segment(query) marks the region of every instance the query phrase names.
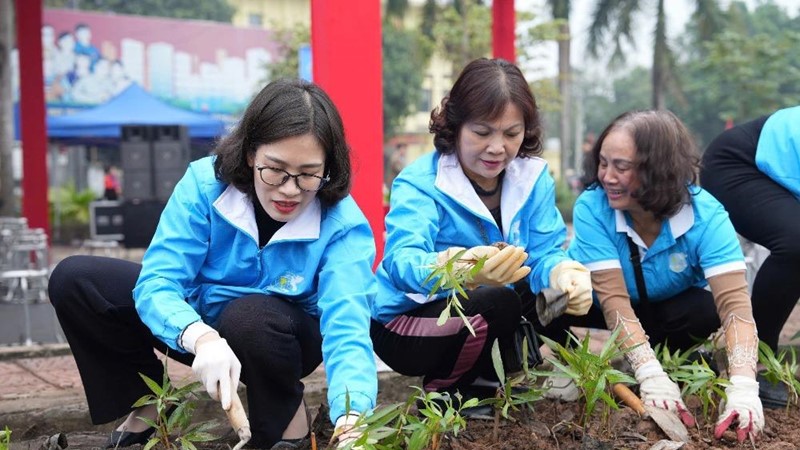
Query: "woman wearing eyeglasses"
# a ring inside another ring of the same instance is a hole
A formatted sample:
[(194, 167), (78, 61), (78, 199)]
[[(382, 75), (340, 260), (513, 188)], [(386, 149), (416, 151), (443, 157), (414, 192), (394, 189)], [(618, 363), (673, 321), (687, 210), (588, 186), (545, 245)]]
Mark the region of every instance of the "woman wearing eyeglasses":
[(171, 195), (141, 265), (126, 261), (88, 256), (73, 256), (59, 263), (50, 279), (50, 296), (81, 373), (93, 423), (105, 423), (128, 415), (112, 434), (109, 447), (144, 443), (154, 430), (138, 417), (155, 418), (154, 407), (132, 408), (133, 403), (150, 392), (138, 373), (160, 382), (164, 370), (152, 347), (191, 367), (210, 395), (229, 409), (240, 379), (246, 384), (253, 448), (295, 448), (304, 444), (310, 425), (303, 399), (303, 378), (325, 360), (330, 418), (341, 432), (340, 447), (358, 437), (352, 426), (359, 414), (375, 406), (377, 379), (369, 332), (369, 304), (377, 289), (372, 270), (376, 248), (369, 224), (350, 195), (349, 151), (340, 117), (329, 97), (318, 87), (308, 82), (283, 80), (267, 85), (252, 101), (236, 129), (219, 143), (213, 156), (193, 162)]

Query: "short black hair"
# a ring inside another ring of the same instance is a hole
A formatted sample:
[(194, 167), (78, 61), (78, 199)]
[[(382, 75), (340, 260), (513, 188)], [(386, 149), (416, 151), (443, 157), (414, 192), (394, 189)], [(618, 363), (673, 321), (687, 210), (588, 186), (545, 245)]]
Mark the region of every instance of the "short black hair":
[(460, 131), (464, 123), (472, 120), (483, 119), (493, 120), (501, 116), (508, 104), (516, 104), (523, 116), (525, 129), (524, 137), (517, 156), (522, 157), (539, 156), (542, 152), (542, 125), (535, 98), (524, 76), (518, 67), (503, 59), (495, 59), (479, 58), (469, 63), (462, 71), (448, 95), (443, 98), (440, 105), (432, 111), (429, 130), (434, 136), (434, 144), (437, 151), (444, 154), (455, 152)]
[(258, 147), (292, 137), (311, 133), (325, 151), (325, 173), (330, 179), (316, 195), (324, 206), (331, 206), (350, 193), (351, 181), (350, 150), (345, 138), (343, 122), (338, 111), (329, 96), (316, 84), (298, 79), (281, 79), (270, 83), (261, 90), (248, 105), (241, 120), (229, 135), (220, 141), (213, 152), (217, 155), (214, 165), (216, 177), (221, 181), (231, 184), (254, 199), (255, 195), (253, 170), (248, 163), (248, 157), (254, 155)]

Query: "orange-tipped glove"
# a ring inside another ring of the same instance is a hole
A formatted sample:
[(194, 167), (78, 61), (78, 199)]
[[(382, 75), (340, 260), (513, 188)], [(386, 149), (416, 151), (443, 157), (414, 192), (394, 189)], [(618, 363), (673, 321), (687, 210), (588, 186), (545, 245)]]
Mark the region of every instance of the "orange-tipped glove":
[(723, 434), (735, 421), (738, 425), (736, 430), (738, 442), (743, 442), (751, 433), (754, 437), (760, 434), (764, 427), (764, 417), (762, 405), (759, 395), (759, 384), (754, 379), (739, 375), (730, 376), (730, 384), (725, 390), (727, 399), (723, 402), (714, 434), (717, 439), (721, 438)]

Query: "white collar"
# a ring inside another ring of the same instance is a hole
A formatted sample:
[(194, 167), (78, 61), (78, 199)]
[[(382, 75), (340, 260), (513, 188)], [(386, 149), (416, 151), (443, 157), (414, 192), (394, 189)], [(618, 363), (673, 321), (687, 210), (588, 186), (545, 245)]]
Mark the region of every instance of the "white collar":
[[(677, 239), (690, 230), (694, 223), (694, 218), (693, 205), (690, 203), (682, 205), (680, 209), (676, 214), (669, 218), (668, 222), (674, 239)], [(627, 224), (623, 211), (615, 210), (616, 232), (625, 233), (640, 247), (647, 248), (640, 236), (636, 233), (634, 229)]]
[[(258, 232), (252, 200), (245, 194), (237, 189), (231, 184), (226, 189), (217, 199), (213, 205), (225, 219), (235, 226), (251, 236), (258, 241)], [(315, 198), (300, 214), (281, 227), (272, 237), (269, 242), (284, 240), (318, 239), (320, 234), (321, 214), (321, 205), (319, 199)]]
[[(514, 158), (506, 168), (501, 193), (501, 211), (504, 236), (508, 236), (509, 230), (512, 220), (527, 200), (536, 182), (546, 167), (546, 162), (540, 158)], [(493, 222), (494, 220), (488, 209), (478, 196), (465, 174), (455, 153), (440, 155), (435, 183), (437, 188), (477, 215)]]

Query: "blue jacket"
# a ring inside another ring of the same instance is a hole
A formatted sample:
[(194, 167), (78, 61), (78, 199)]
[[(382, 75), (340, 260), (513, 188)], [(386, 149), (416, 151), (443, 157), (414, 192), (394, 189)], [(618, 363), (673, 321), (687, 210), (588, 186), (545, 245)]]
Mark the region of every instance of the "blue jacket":
[(227, 303), (248, 294), (260, 293), (279, 296), (300, 305), (308, 314), (320, 318), (320, 328), (323, 338), (322, 351), (329, 388), (328, 399), (332, 420), (345, 413), (345, 394), (349, 393), (352, 410), (362, 412), (374, 407), (377, 393), (377, 377), (369, 331), (369, 305), (376, 293), (376, 282), (371, 269), (375, 256), (375, 244), (369, 224), (351, 196), (324, 210), (317, 199), (298, 216), (279, 229), (264, 248), (259, 249), (257, 228), (252, 201), (239, 190), (215, 179), (212, 156), (191, 163), (186, 173), (177, 185), (164, 210), (152, 241), (143, 258), (143, 267), (134, 291), (136, 308), (143, 321), (158, 338), (175, 350), (182, 351), (178, 343), (179, 334), (189, 325), (199, 320), (213, 326)]
[(800, 201), (800, 106), (795, 106), (777, 111), (768, 118), (763, 127), (759, 137), (756, 154), (756, 164), (757, 168), (789, 191)]
[(516, 158), (507, 167), (501, 194), (501, 213), (503, 229), (499, 229), (491, 214), (475, 192), (464, 173), (456, 156), (432, 152), (421, 157), (404, 169), (394, 181), (391, 192), (391, 207), (386, 219), (387, 240), (383, 259), (377, 270), (379, 293), (372, 307), (372, 317), (382, 323), (388, 323), (396, 316), (437, 298), (427, 297), (432, 284), (423, 285), (439, 252), (455, 246), (468, 248), (503, 241), (526, 249), (529, 257), (525, 264), (533, 269), (528, 278), (533, 293), (549, 286), (549, 275), (552, 268), (567, 257), (562, 247), (566, 236), (566, 227), (555, 205), (554, 181), (549, 175), (546, 162), (539, 158)]

